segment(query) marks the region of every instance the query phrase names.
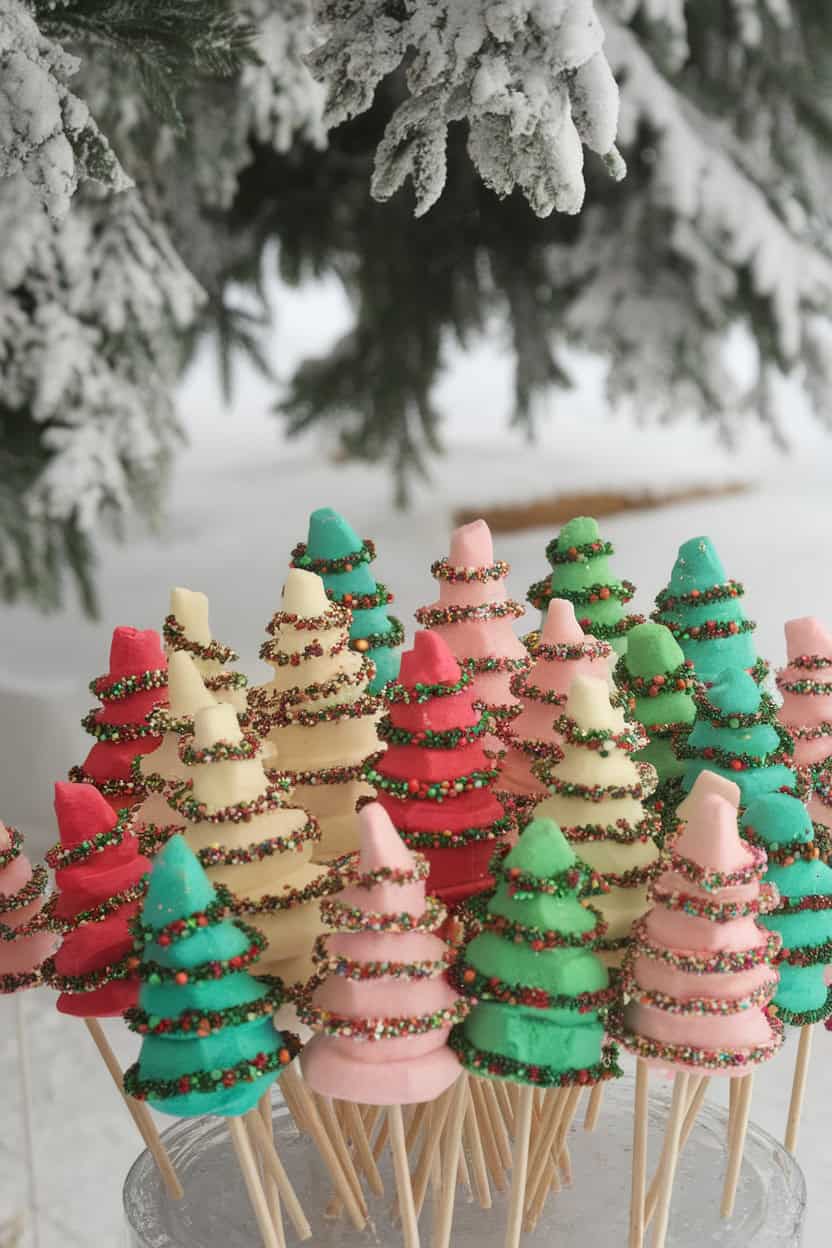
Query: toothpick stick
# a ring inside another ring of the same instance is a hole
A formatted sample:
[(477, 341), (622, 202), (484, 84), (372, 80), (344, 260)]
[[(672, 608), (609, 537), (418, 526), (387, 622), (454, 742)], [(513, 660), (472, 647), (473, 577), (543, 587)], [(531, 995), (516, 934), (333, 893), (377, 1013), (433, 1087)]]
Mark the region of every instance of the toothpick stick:
[(784, 1144), (787, 1151), (793, 1155), (796, 1150), (798, 1134), (807, 1080), (812, 1041), (813, 1025), (806, 1025), (801, 1028), (794, 1073)]
[(739, 1080), (740, 1088), (737, 1094), (735, 1130), (731, 1140), (728, 1163), (721, 1205), (721, 1213), (724, 1218), (730, 1217), (733, 1211), (745, 1144), (753, 1086), (753, 1072)]
[[(710, 1080), (709, 1076), (704, 1076), (698, 1079), (694, 1076), (690, 1076), (688, 1086), (689, 1097), (679, 1143), (679, 1153), (683, 1150), (692, 1131), (705, 1097)], [(645, 1229), (650, 1225), (657, 1203), (662, 1169), (658, 1167), (649, 1187), (645, 1203)]]
[(147, 1106), (126, 1095), (123, 1086), (123, 1076), (121, 1068), (98, 1020), (94, 1018), (86, 1018), (84, 1022), (133, 1120), (154, 1160), (169, 1196), (173, 1199), (179, 1200), (183, 1198), (184, 1192)]
[(587, 1109), (584, 1121), (584, 1129), (590, 1132), (594, 1131), (598, 1121), (602, 1105), (604, 1090), (604, 1083), (597, 1083), (591, 1090), (588, 1100)]
[(647, 1120), (649, 1071), (645, 1062), (639, 1058), (637, 1063), (635, 1089), (630, 1219), (628, 1248), (642, 1248), (645, 1228), (645, 1191), (647, 1156)]
[[(262, 1167), (263, 1184), (272, 1219), (281, 1248), (285, 1248), (285, 1234), (283, 1223), (279, 1189), (274, 1178), (269, 1172), (264, 1160), (261, 1159)], [(271, 1088), (260, 1097), (257, 1108), (265, 1128), (274, 1147), (274, 1133), (271, 1102)], [(255, 1153), (259, 1153), (256, 1135), (250, 1132)]]
[(670, 1201), (678, 1156), (679, 1141), (686, 1107), (688, 1075), (684, 1072), (678, 1072), (675, 1076), (669, 1118), (666, 1126), (661, 1165), (661, 1178), (655, 1229), (651, 1248), (664, 1248), (669, 1220)]
[(470, 1086), (466, 1091), (466, 1108), (464, 1122), (464, 1133), (466, 1142), (471, 1155), (474, 1186), (478, 1202), (481, 1208), (486, 1210), (492, 1208), (492, 1203), (484, 1152), (480, 1135)]
[(19, 1078), (20, 1080), (21, 1113), (24, 1141), (24, 1149), (26, 1162), (28, 1203), (31, 1217), (32, 1248), (39, 1248), (40, 1241), (39, 1214), (36, 1168), (36, 1154), (34, 1146), (34, 1117), (32, 1107), (32, 1088), (29, 1050), (26, 1037), (26, 1024), (22, 991), (14, 995)]
[(346, 1101), (341, 1103), (343, 1107), (344, 1118), (352, 1141), (358, 1163), (366, 1178), (371, 1191), (378, 1196), (384, 1196), (384, 1188), (382, 1179), (374, 1157), (357, 1103)]
[(264, 1248), (281, 1248), (269, 1211), (265, 1195), (256, 1166), (250, 1142), (244, 1124), (237, 1118), (232, 1118), (227, 1121), (232, 1142), (252, 1207), (254, 1211)]
[(512, 1174), (509, 1216), (504, 1248), (518, 1248), (521, 1234), (528, 1173), (529, 1145), (534, 1103), (534, 1087), (524, 1085), (521, 1089), (517, 1114), (515, 1138), (511, 1164)]
[(444, 1182), (441, 1200), (432, 1240), (432, 1248), (449, 1248), (456, 1192), (456, 1180), (463, 1125), (466, 1109), (468, 1085), (471, 1081), (462, 1073), (455, 1086), (447, 1127), (447, 1146), (445, 1158)]
[(397, 1105), (387, 1107), (387, 1117), (390, 1124), (389, 1130), (398, 1197), (398, 1205), (401, 1217), (405, 1248), (419, 1248), (420, 1242), (414, 1198), (411, 1182), (401, 1107)]
[(265, 1126), (261, 1117), (255, 1109), (245, 1115), (246, 1122), (258, 1142), (258, 1146), (264, 1165), (277, 1185), (289, 1216), (300, 1239), (303, 1240), (311, 1238), (311, 1228), (292, 1184), (275, 1149), (272, 1133)]

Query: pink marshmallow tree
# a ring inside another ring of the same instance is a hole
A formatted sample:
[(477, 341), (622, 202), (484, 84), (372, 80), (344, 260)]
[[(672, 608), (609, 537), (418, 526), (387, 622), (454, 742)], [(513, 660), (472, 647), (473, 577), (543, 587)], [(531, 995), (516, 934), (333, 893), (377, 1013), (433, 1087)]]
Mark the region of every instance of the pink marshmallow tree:
[(652, 907), (634, 926), (632, 944), (623, 962), (620, 985), (624, 1007), (610, 1022), (610, 1032), (640, 1058), (658, 1065), (698, 1074), (746, 1076), (754, 1066), (771, 1058), (783, 1042), (783, 1026), (768, 1008), (778, 987), (777, 961), (782, 939), (758, 923), (758, 915), (768, 913), (777, 903), (777, 891), (761, 882), (767, 864), (763, 850), (742, 840), (737, 827), (739, 787), (717, 777), (721, 788), (714, 788), (710, 774), (703, 771), (686, 801), (678, 831), (667, 843), (666, 868), (650, 887)]
[[(474, 680), (472, 691), (501, 724), (517, 714), (519, 700), (511, 691), (512, 676), (529, 669), (531, 662), (526, 649), (514, 630), (512, 621), (526, 614), (522, 604), (506, 597), (504, 583), (511, 567), (503, 560), (495, 560), (491, 532), (483, 519), (455, 529), (451, 538), (449, 556), (433, 563), (431, 571), (440, 584), (438, 601), (418, 609), (415, 614), (420, 627), (434, 630), (446, 641), (454, 657), (473, 666)], [(501, 749), (501, 742), (494, 736), (490, 740), (490, 748)]]
[(832, 830), (832, 636), (816, 617), (804, 617), (785, 622), (787, 665), (777, 673), (776, 683), (784, 701), (778, 712), (778, 720), (794, 741), (794, 762), (810, 792), (809, 812), (814, 822)]
[(310, 997), (298, 1008), (302, 1020), (319, 1032), (302, 1051), (302, 1068), (309, 1085), (319, 1093), (374, 1105), (399, 1105), (432, 1100), (450, 1087), (460, 1073), (459, 1062), (446, 1043), (451, 1027), (465, 1016), (468, 1006), (450, 985), (446, 974), (454, 958), (450, 947), (435, 934), (445, 920), (445, 908), (434, 898), (426, 896), (427, 862), (407, 849), (382, 806), (371, 802), (360, 811), (360, 849), (355, 866), (347, 872), (347, 886), (340, 894), (321, 903), (322, 916), (334, 932), (319, 938), (314, 952), (319, 974), (310, 986)]
[(0, 995), (38, 986), (42, 982), (41, 965), (56, 949), (58, 940), (40, 923), (48, 880), (46, 868), (39, 865), (34, 867), (22, 851), (23, 841), (21, 833), (0, 823)]
[(553, 764), (560, 761), (562, 736), (554, 727), (555, 719), (563, 712), (571, 683), (577, 675), (606, 679), (613, 650), (609, 644), (584, 633), (577, 620), (573, 605), (565, 599), (552, 599), (548, 605), (542, 632), (531, 634), (528, 639), (532, 663), (531, 671), (517, 673), (510, 682), (511, 693), (520, 701), (520, 714), (502, 730), (506, 751), (498, 783), (498, 795), (504, 805), (513, 807), (520, 825), (524, 825), (532, 816), (533, 807), (547, 796), (545, 784), (533, 770), (533, 764), (545, 758)]

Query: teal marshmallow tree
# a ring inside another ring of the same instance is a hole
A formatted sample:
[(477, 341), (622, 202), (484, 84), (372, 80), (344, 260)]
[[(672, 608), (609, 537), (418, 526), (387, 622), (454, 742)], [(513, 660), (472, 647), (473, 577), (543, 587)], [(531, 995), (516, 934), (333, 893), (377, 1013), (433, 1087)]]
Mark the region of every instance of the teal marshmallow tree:
[(832, 842), (824, 829), (814, 827), (804, 805), (797, 797), (775, 792), (761, 797), (750, 804), (742, 817), (740, 829), (746, 840), (762, 848), (768, 856), (768, 865), (764, 880), (776, 886), (781, 898), (777, 908), (761, 917), (762, 924), (781, 935), (783, 943), (778, 962), (780, 981), (773, 1003), (780, 1020), (795, 1027), (809, 1026), (832, 1015), (832, 989), (826, 983), (826, 971), (832, 960), (832, 870), (828, 864)]
[(352, 648), (370, 657), (376, 665), (376, 674), (369, 687), (371, 693), (378, 693), (389, 680), (397, 679), (404, 631), (401, 621), (386, 610), (394, 597), (383, 583), (375, 581), (370, 565), (376, 556), (375, 544), (368, 538), (362, 542), (348, 522), (332, 508), (320, 508), (310, 514), (307, 542), (298, 544), (292, 552), (291, 566), (321, 575), (329, 599), (351, 608), (350, 644)]
[(656, 789), (644, 802), (645, 809), (654, 810), (661, 819), (662, 839), (675, 825), (675, 811), (683, 797), (682, 780), (686, 763), (677, 755), (677, 746), (685, 741), (696, 717), (696, 707), (693, 696), (695, 685), (692, 661), (686, 658), (671, 632), (662, 625), (649, 621), (635, 626), (628, 635), (627, 653), (619, 659), (614, 672), (615, 685), (627, 700), (629, 713), (643, 728), (649, 739), (648, 745), (634, 755), (635, 759), (650, 763), (656, 770), (659, 779)]
[(200, 864), (181, 836), (176, 835), (166, 844), (154, 862), (147, 894), (135, 929), (141, 986), (138, 1006), (125, 1014), (129, 1026), (143, 1037), (139, 1059), (124, 1075), (125, 1091), (163, 1113), (187, 1117), (210, 1113), (232, 1118), (250, 1111), (295, 1055), (296, 1042), (275, 1029), (272, 1016), (282, 1002), (282, 982), (255, 978), (247, 972), (266, 942), (257, 931), (238, 920), (224, 917), (232, 899), (222, 888), (213, 888)]
[(730, 668), (719, 674), (712, 686), (706, 689), (700, 686), (694, 696), (697, 708), (697, 719), (686, 740), (676, 745), (677, 754), (684, 762), (683, 789), (689, 792), (700, 773), (707, 770), (736, 783), (741, 791), (740, 805), (744, 807), (765, 794), (784, 790), (793, 791), (798, 781), (793, 766), (793, 741), (776, 720), (776, 707), (771, 697), (761, 689), (750, 675), (740, 668)]
[(620, 654), (626, 649), (628, 632), (637, 624), (643, 622), (642, 616), (625, 613), (624, 607), (633, 597), (636, 589), (631, 582), (617, 579), (610, 567), (609, 558), (615, 553), (612, 544), (602, 539), (597, 521), (589, 517), (577, 517), (568, 522), (546, 548), (546, 554), (553, 570), (551, 575), (532, 585), (527, 592), (527, 601), (542, 611), (544, 621), (549, 602), (554, 598), (566, 599), (573, 604), (578, 621), (584, 631), (597, 639), (610, 642)]
[(713, 683), (724, 669), (734, 667), (746, 670), (759, 682), (765, 680), (769, 666), (756, 655), (753, 637), (756, 624), (745, 616), (741, 601), (745, 592), (742, 583), (729, 578), (709, 537), (695, 537), (680, 546), (667, 588), (658, 594), (652, 618), (669, 629), (677, 640), (686, 658), (693, 662), (697, 678), (707, 684)]

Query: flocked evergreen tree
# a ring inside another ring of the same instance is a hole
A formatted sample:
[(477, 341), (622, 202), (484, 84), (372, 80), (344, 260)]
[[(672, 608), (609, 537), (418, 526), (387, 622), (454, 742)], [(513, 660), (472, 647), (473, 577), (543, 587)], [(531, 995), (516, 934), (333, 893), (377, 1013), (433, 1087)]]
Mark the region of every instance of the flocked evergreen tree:
[[(792, 372), (823, 417), (832, 385), (828, 339), (832, 265), (823, 245), (830, 221), (830, 107), (825, 89), (832, 31), (828, 7), (801, 0), (692, 5), (615, 0), (595, 10), (590, 0), (545, 7), (522, 0), (351, 5), (330, 0), (72, 0), (3, 0), (0, 46), (15, 141), (0, 162), (0, 216), (7, 245), (0, 275), (0, 319), (7, 363), (0, 399), (8, 467), (2, 481), (2, 590), (54, 603), (61, 566), (74, 565), (90, 603), (89, 557), (100, 504), (121, 506), (134, 495), (153, 503), (172, 428), (169, 386), (194, 327), (215, 332), (226, 379), (235, 349), (246, 350), (268, 372), (262, 337), (275, 256), (290, 282), (332, 270), (350, 296), (356, 320), (325, 356), (311, 355), (296, 372), (282, 409), (294, 431), (325, 422), (341, 433), (346, 454), (390, 462), (400, 495), (441, 443), (434, 388), (448, 334), (466, 341), (497, 318), (507, 329), (514, 356), (517, 416), (529, 428), (540, 392), (570, 384), (565, 349), (574, 343), (606, 357), (610, 399), (649, 418), (693, 412), (730, 438), (749, 412), (778, 432), (778, 378)], [(83, 184), (63, 225), (36, 212), (40, 199), (62, 212), (80, 178), (119, 184), (124, 169), (142, 194), (95, 199)], [(749, 330), (757, 350), (752, 369), (738, 375), (725, 348), (737, 324)], [(61, 369), (61, 393), (43, 385), (56, 341), (84, 367)], [(617, 174), (616, 95), (609, 69), (621, 86), (620, 148), (630, 173), (617, 183), (594, 152), (604, 153)], [(112, 221), (111, 281), (99, 282), (104, 238)], [(28, 102), (48, 106), (49, 133), (36, 130)], [(199, 316), (197, 288), (169, 248), (171, 242), (208, 297)], [(230, 295), (242, 282), (260, 303), (251, 308)], [(377, 203), (411, 177), (420, 218), (409, 190)], [(117, 220), (124, 211), (140, 216), (134, 228)], [(101, 453), (81, 459), (83, 443)]]

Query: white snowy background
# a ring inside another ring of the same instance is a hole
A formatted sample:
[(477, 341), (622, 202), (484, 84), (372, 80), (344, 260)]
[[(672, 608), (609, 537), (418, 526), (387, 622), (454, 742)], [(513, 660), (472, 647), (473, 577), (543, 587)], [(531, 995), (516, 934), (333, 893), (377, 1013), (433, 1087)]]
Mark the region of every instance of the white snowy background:
[[(413, 609), (434, 596), (429, 564), (445, 551), (454, 507), (533, 499), (589, 488), (656, 488), (742, 479), (754, 487), (742, 494), (605, 519), (602, 528), (616, 546), (615, 569), (639, 585), (635, 608), (648, 612), (655, 592), (665, 584), (679, 543), (702, 532), (712, 536), (730, 574), (746, 583), (748, 612), (759, 621), (758, 650), (779, 665), (783, 660), (782, 621), (811, 612), (832, 621), (832, 581), (827, 570), (832, 526), (829, 486), (832, 448), (793, 401), (788, 425), (795, 446), (789, 458), (776, 455), (761, 432), (749, 428), (738, 456), (726, 454), (700, 426), (642, 430), (633, 422), (608, 418), (601, 396), (601, 373), (592, 361), (578, 361), (581, 388), (549, 405), (540, 441), (532, 447), (507, 430), (512, 378), (497, 336), (485, 339), (465, 357), (452, 350), (436, 402), (447, 412), (447, 456), (436, 463), (431, 484), (418, 486), (411, 511), (393, 512), (385, 470), (332, 463), (331, 447), (318, 440), (287, 444), (268, 409), (272, 394), (258, 378), (244, 373), (232, 411), (222, 410), (210, 351), (203, 352), (181, 389), (181, 410), (191, 441), (177, 462), (164, 529), (157, 537), (134, 532), (126, 545), (104, 544), (98, 574), (102, 619), (91, 623), (72, 605), (62, 615), (43, 617), (23, 606), (0, 612), (0, 815), (25, 831), (31, 856), (38, 858), (55, 838), (50, 788), (89, 748), (78, 721), (91, 704), (86, 682), (106, 669), (109, 637), (115, 624), (160, 627), (171, 585), (185, 585), (209, 594), (214, 635), (240, 649), (242, 665), (255, 682), (266, 675), (256, 658), (265, 625), (276, 606), (291, 547), (304, 533), (310, 509), (333, 505), (379, 545), (377, 573), (395, 591), (397, 612), (411, 629)], [(43, 1248), (123, 1244), (120, 1185), (138, 1150), (132, 1127), (81, 1024), (57, 1015), (44, 989), (24, 1000), (32, 1037)], [(832, 1212), (827, 1170), (828, 1108), (832, 1095), (832, 1036), (818, 1029), (799, 1153), (810, 1186), (805, 1245), (822, 1248)], [(309, 350), (320, 353), (349, 318), (337, 288), (323, 284), (280, 294), (273, 357), (281, 377)], [(12, 1001), (0, 1003), (0, 1222), (21, 1204), (22, 1178)], [(784, 1130), (795, 1040), (757, 1077), (752, 1117), (777, 1136)], [(511, 561), (510, 588), (517, 599), (547, 569), (543, 549), (552, 531), (540, 530), (497, 538), (497, 553)], [(135, 1050), (132, 1036), (114, 1022), (108, 1032), (125, 1063)]]

